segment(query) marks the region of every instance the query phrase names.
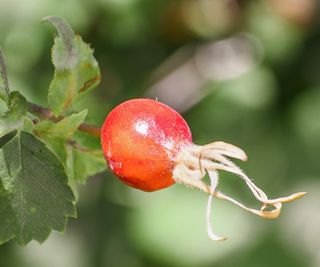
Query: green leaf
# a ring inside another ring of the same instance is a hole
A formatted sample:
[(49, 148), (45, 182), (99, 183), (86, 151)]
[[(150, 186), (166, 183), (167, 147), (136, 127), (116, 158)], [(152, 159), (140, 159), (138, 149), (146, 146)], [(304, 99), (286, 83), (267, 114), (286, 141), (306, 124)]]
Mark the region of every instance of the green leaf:
[(59, 53), (57, 53), (55, 57), (51, 58), (53, 59), (54, 66), (55, 66), (60, 69), (69, 68), (73, 67), (76, 63), (75, 53), (73, 45), (74, 39), (74, 33), (72, 29), (68, 23), (66, 21), (59, 17), (52, 16), (48, 16), (44, 18), (43, 17), (43, 21), (47, 21), (51, 23), (56, 29), (57, 30), (62, 41), (62, 42), (57, 45), (62, 47), (58, 47)]
[[(100, 142), (99, 138), (90, 136), (90, 135), (78, 132), (76, 132), (72, 138), (68, 140), (55, 136), (51, 135), (50, 132), (42, 131), (38, 131), (40, 129), (36, 127), (37, 131), (34, 131), (48, 146), (56, 155), (60, 160), (64, 166), (67, 172), (68, 176), (70, 182), (74, 181), (79, 182), (83, 184), (87, 181), (88, 177), (94, 175), (103, 171), (106, 169), (106, 163), (100, 146)], [(44, 129), (46, 123), (48, 122), (50, 128), (51, 126), (54, 127), (54, 123), (47, 121), (42, 124)]]
[(94, 175), (103, 171), (106, 169), (107, 165), (101, 149), (100, 138), (78, 131), (73, 137), (75, 144), (67, 153), (68, 168), (67, 166), (69, 176), (76, 181), (81, 183), (85, 183), (88, 177)]
[(2, 50), (0, 49), (0, 98), (8, 104), (9, 102), (9, 97), (10, 93), (8, 81), (7, 69), (6, 66)]
[(84, 132), (77, 131), (74, 135), (73, 138), (74, 141), (83, 147), (86, 147), (87, 149), (94, 150), (100, 150), (101, 152), (101, 142), (100, 138), (89, 134)]
[(10, 93), (9, 100), (9, 111), (7, 115), (8, 116), (9, 116), (13, 119), (20, 119), (27, 114), (27, 101), (25, 97), (21, 95), (18, 91), (14, 91)]
[(40, 133), (46, 133), (46, 135), (48, 135), (52, 137), (59, 137), (63, 139), (67, 139), (71, 137), (77, 130), (79, 126), (83, 123), (85, 118), (87, 114), (87, 110), (83, 110), (82, 112), (76, 113), (64, 118), (60, 121), (56, 123), (54, 123), (51, 121), (43, 121), (34, 126), (34, 131)]
[(25, 125), (26, 126), (30, 124), (27, 118), (25, 117), (27, 113), (27, 101), (19, 92), (15, 91), (10, 93), (9, 100), (8, 99), (9, 110), (1, 117), (0, 118), (0, 137), (7, 133), (16, 129), (23, 129)]
[(71, 115), (67, 117), (66, 117), (57, 123), (54, 128), (54, 133), (59, 136), (65, 138), (70, 138), (77, 130), (79, 126), (83, 123), (85, 118), (87, 114), (87, 110), (83, 110), (83, 111)]
[(66, 224), (66, 217), (71, 216), (75, 216), (74, 196), (69, 186), (66, 174), (62, 165), (55, 155), (37, 138), (31, 134), (26, 132), (18, 132), (16, 131), (0, 138), (0, 244), (12, 239), (21, 244), (26, 244), (33, 239), (42, 242), (47, 238), (51, 230), (63, 231)]
[(88, 177), (94, 175), (103, 171), (106, 169), (106, 162), (104, 158), (101, 150), (94, 151), (84, 150), (80, 150), (75, 148), (71, 148), (67, 154), (67, 166), (68, 174), (70, 178), (76, 181), (84, 184), (87, 180)]
[(72, 107), (73, 104), (92, 89), (97, 86), (100, 81), (100, 71), (97, 62), (93, 56), (93, 51), (87, 44), (82, 41), (81, 37), (74, 34), (70, 26), (63, 20), (57, 17), (47, 17), (43, 19), (50, 22), (57, 30), (59, 34), (55, 39), (52, 51), (52, 61), (55, 68), (54, 78), (50, 84), (48, 98), (49, 106), (53, 113), (57, 116), (65, 112)]
[(39, 136), (49, 148), (58, 158), (65, 168), (65, 163), (67, 158), (66, 149), (66, 140), (58, 137), (53, 137), (45, 134), (43, 135), (39, 135)]

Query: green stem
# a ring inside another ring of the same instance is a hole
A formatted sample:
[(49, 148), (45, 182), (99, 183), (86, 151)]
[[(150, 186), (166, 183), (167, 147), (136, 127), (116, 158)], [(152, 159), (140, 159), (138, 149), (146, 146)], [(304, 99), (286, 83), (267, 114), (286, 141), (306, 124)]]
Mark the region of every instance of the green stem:
[(7, 104), (8, 106), (10, 92), (8, 78), (6, 63), (5, 63), (3, 51), (2, 50), (0, 46), (0, 80), (1, 78), (4, 84), (5, 94), (2, 96)]
[[(48, 109), (36, 104), (29, 102), (28, 103), (28, 111), (33, 114), (37, 115), (42, 118), (44, 118), (50, 120), (54, 122), (57, 122), (63, 119), (63, 117), (61, 116), (57, 117)], [(100, 137), (101, 129), (97, 126), (85, 123), (83, 123), (79, 126), (78, 130), (97, 137)]]

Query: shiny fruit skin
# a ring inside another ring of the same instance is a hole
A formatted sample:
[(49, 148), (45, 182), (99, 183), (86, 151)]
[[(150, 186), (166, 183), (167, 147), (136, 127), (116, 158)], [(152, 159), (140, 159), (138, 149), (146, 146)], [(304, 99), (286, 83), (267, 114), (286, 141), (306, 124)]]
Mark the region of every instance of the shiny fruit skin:
[(186, 145), (192, 144), (192, 137), (191, 132), (187, 124), (180, 114), (168, 106), (152, 99), (133, 99), (122, 103), (113, 109), (108, 115), (104, 122), (101, 133), (101, 142), (105, 157), (113, 173), (119, 177), (122, 181), (128, 185), (144, 191), (155, 191), (169, 186), (173, 184), (172, 171), (174, 167), (174, 157), (181, 148)]

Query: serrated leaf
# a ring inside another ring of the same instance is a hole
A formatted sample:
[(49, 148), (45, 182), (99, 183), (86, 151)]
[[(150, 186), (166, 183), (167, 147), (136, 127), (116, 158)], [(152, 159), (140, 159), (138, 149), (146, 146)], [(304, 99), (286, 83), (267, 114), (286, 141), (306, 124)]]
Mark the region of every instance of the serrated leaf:
[[(78, 131), (73, 137), (74, 142), (81, 148), (79, 149), (72, 148), (72, 153), (67, 153), (67, 160), (72, 161), (72, 174), (70, 171), (70, 165), (68, 174), (76, 181), (81, 183), (85, 183), (88, 177), (104, 171), (107, 167), (106, 162), (101, 149), (100, 138)], [(86, 149), (80, 149), (84, 147)]]
[(96, 140), (93, 140), (99, 138), (93, 138), (89, 141), (81, 138), (85, 138), (82, 134), (77, 132), (73, 137), (72, 140), (67, 141), (64, 139), (58, 137), (54, 137), (43, 132), (39, 135), (45, 142), (51, 150), (55, 153), (62, 163), (65, 168), (70, 182), (73, 181), (79, 182), (83, 184), (87, 181), (88, 177), (96, 174), (105, 170), (106, 168), (106, 163), (102, 152), (100, 146)]
[(13, 239), (20, 244), (26, 244), (32, 239), (42, 242), (47, 238), (51, 230), (64, 231), (67, 216), (75, 216), (74, 196), (69, 186), (66, 174), (62, 165), (55, 155), (37, 138), (31, 134), (23, 131), (21, 132), (12, 132), (0, 139), (0, 243)]
[(50, 149), (58, 158), (65, 168), (65, 163), (67, 158), (66, 149), (66, 140), (58, 137), (54, 137), (44, 134), (46, 135), (40, 135), (41, 138), (44, 142)]
[(74, 148), (70, 148), (69, 153), (67, 153), (67, 157), (68, 165), (67, 163), (68, 174), (70, 178), (76, 181), (84, 184), (87, 180), (88, 177), (94, 175), (103, 171), (106, 169), (106, 162), (104, 158), (101, 150), (95, 151), (82, 151)]
[(93, 51), (87, 44), (83, 42), (80, 36), (75, 35), (69, 25), (62, 19), (55, 17), (47, 17), (45, 19), (55, 26), (59, 34), (55, 39), (52, 51), (52, 61), (55, 68), (54, 78), (50, 84), (48, 98), (49, 106), (53, 113), (57, 116), (65, 112), (77, 101), (84, 95), (92, 89), (97, 86), (100, 80), (100, 71), (97, 62), (93, 56)]
[(64, 118), (60, 121), (56, 123), (55, 123), (51, 121), (43, 121), (34, 126), (34, 131), (40, 133), (44, 133), (49, 136), (54, 137), (58, 137), (63, 139), (67, 139), (71, 137), (77, 130), (79, 126), (83, 123), (85, 118), (87, 114), (87, 110), (80, 111), (82, 112), (71, 114), (71, 115)]
[(10, 93), (8, 105), (8, 110), (4, 115), (0, 117), (0, 137), (7, 133), (16, 129), (23, 129), (25, 125), (27, 128), (30, 124), (25, 116), (27, 112), (27, 101), (19, 92), (15, 91)]
[(54, 134), (63, 138), (68, 138), (72, 136), (77, 130), (79, 126), (83, 123), (85, 118), (87, 114), (87, 110), (84, 110), (78, 113), (75, 113), (67, 117), (66, 117), (57, 123), (55, 125), (54, 129)]
[(25, 97), (21, 95), (18, 91), (14, 91), (10, 93), (9, 100), (9, 112), (4, 116), (10, 116), (12, 120), (20, 119), (21, 118), (26, 115), (27, 111), (27, 101)]
[(62, 47), (57, 49), (61, 52), (56, 55), (57, 56), (52, 58), (54, 66), (55, 66), (60, 69), (71, 68), (75, 65), (76, 61), (75, 57), (74, 44), (73, 46), (74, 38), (74, 33), (72, 29), (68, 23), (66, 21), (59, 17), (53, 16), (48, 16), (44, 18), (43, 17), (43, 21), (47, 21), (51, 23), (56, 29), (57, 30), (62, 41), (62, 42), (57, 45)]

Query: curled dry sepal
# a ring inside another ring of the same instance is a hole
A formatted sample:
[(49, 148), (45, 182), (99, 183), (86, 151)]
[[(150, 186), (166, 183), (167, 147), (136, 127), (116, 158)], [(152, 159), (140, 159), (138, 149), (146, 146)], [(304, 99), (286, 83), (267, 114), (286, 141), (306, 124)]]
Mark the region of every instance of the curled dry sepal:
[[(168, 187), (176, 182), (202, 190), (209, 194), (207, 209), (207, 228), (209, 237), (214, 240), (223, 240), (227, 239), (215, 234), (211, 226), (211, 204), (213, 196), (223, 200), (227, 200), (248, 211), (264, 218), (274, 219), (278, 217), (283, 203), (292, 201), (304, 196), (305, 192), (296, 193), (289, 196), (270, 200), (265, 193), (253, 183), (251, 179), (235, 164), (229, 158), (244, 160), (248, 159), (245, 152), (233, 145), (222, 142), (215, 142), (201, 146), (193, 144), (191, 132), (187, 124), (178, 112), (157, 101), (149, 99), (135, 99), (124, 102), (111, 111), (104, 122), (101, 133), (102, 147), (111, 169), (122, 181), (128, 185), (144, 191), (154, 191)], [(218, 183), (218, 174), (220, 170), (236, 174), (243, 180), (252, 192), (256, 199), (262, 203), (261, 210), (249, 208), (236, 200), (216, 190)], [(210, 186), (203, 181), (207, 173), (210, 179)], [(269, 206), (273, 210), (266, 210)]]
[(29, 102), (19, 92), (10, 90), (6, 65), (4, 59), (3, 53), (0, 48), (0, 99), (6, 104), (7, 110), (0, 117), (0, 244), (12, 239), (23, 245), (33, 239), (42, 242), (47, 238), (51, 230), (63, 231), (66, 225), (67, 217), (76, 217), (74, 191), (76, 182), (84, 183), (88, 176), (104, 170), (105, 164), (98, 136), (99, 128), (88, 125), (84, 123), (87, 111), (74, 112), (73, 107), (76, 102), (100, 82), (100, 71), (92, 50), (80, 37), (74, 34), (70, 26), (61, 18), (51, 16), (43, 19), (56, 27), (58, 34), (54, 40), (54, 45), (52, 49), (52, 60), (54, 67), (54, 76), (48, 91), (48, 109)]
[[(298, 199), (304, 196), (307, 192), (300, 192), (292, 194), (288, 196), (274, 199), (269, 199), (265, 192), (257, 186), (252, 181), (237, 165), (227, 158), (228, 157), (239, 159), (243, 161), (247, 160), (247, 157), (244, 151), (233, 145), (222, 142), (215, 142), (202, 146), (195, 145), (188, 147), (180, 152), (175, 159), (176, 165), (173, 171), (173, 176), (176, 181), (202, 190), (210, 194), (207, 207), (207, 228), (210, 238), (218, 241), (226, 239), (226, 237), (221, 237), (215, 234), (211, 227), (211, 204), (213, 196), (223, 200), (228, 200), (241, 208), (263, 218), (274, 219), (280, 215), (282, 203), (290, 202)], [(218, 171), (226, 171), (237, 175), (243, 180), (252, 192), (255, 198), (262, 203), (260, 210), (249, 208), (238, 201), (216, 190), (219, 180)], [(210, 179), (210, 186), (203, 181), (203, 179), (207, 172)], [(273, 210), (265, 210), (269, 207), (273, 207)]]

